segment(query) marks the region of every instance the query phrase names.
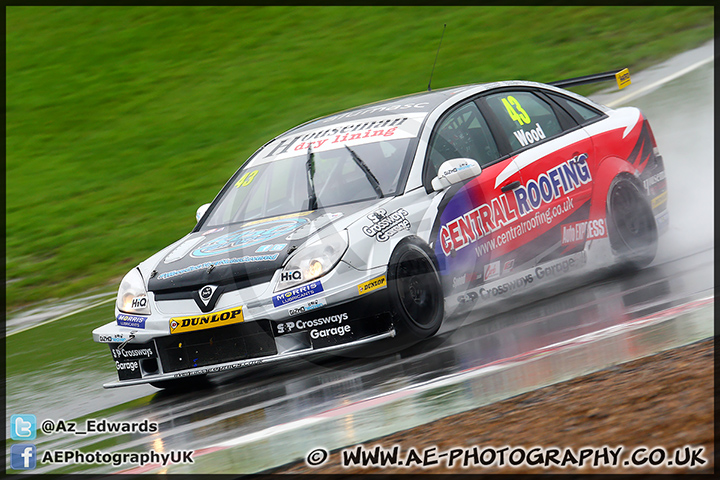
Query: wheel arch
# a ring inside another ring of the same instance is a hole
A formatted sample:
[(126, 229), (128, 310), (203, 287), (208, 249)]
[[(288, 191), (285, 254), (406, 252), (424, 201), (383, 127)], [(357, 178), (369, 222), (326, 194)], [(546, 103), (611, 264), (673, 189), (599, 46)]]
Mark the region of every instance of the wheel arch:
[(413, 245), (422, 249), (431, 261), (435, 269), (436, 274), (438, 275), (438, 279), (441, 279), (439, 265), (437, 258), (434, 251), (425, 240), (416, 235), (407, 235), (398, 241), (393, 249), (389, 258), (388, 259), (388, 273), (393, 259), (401, 249), (405, 248), (409, 245)]
[(632, 179), (633, 183), (640, 184), (635, 175), (635, 168), (627, 161), (617, 157), (607, 157), (601, 161), (597, 168), (594, 181), (589, 218), (592, 219), (605, 218), (607, 214), (607, 204), (610, 188), (618, 177), (627, 177)]
[[(621, 172), (613, 178), (608, 188), (606, 205), (605, 209), (607, 213), (606, 222), (609, 240), (614, 253), (617, 257), (622, 259), (634, 268), (642, 268), (650, 264), (656, 255), (658, 243), (658, 228), (649, 199), (639, 179), (628, 172)], [(624, 219), (620, 221), (624, 228), (617, 225), (614, 209), (613, 196), (616, 189), (624, 184), (628, 184), (634, 188), (639, 202), (630, 214), (617, 215), (617, 219)], [(627, 230), (627, 225), (632, 225), (630, 231)], [(638, 238), (643, 243), (637, 244)], [(636, 212), (641, 212), (639, 217)], [(624, 229), (626, 234), (621, 233)]]

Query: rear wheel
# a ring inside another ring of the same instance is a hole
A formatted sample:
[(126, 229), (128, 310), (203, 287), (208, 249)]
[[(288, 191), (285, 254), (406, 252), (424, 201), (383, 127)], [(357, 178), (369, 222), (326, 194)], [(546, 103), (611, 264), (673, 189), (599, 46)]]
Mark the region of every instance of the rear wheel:
[(390, 297), (396, 329), (401, 340), (408, 340), (417, 341), (434, 335), (441, 326), (444, 313), (442, 286), (429, 248), (419, 240), (412, 240), (400, 244), (393, 253), (388, 270), (388, 284)]
[(629, 179), (619, 178), (613, 184), (610, 189), (607, 206), (608, 216), (608, 234), (613, 252), (618, 258), (636, 268), (641, 268), (651, 263), (657, 251), (658, 235), (656, 223), (651, 207), (639, 187)]

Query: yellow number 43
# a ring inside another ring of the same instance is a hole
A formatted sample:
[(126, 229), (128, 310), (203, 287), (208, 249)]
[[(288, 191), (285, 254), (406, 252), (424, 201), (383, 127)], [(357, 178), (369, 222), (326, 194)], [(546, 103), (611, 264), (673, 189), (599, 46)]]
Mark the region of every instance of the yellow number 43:
[(522, 107), (518, 101), (512, 96), (507, 97), (502, 99), (503, 104), (507, 110), (509, 115), (512, 120), (517, 121), (520, 125), (529, 124), (530, 122), (530, 117)]
[(258, 172), (258, 170), (255, 170), (251, 172), (246, 172), (238, 181), (235, 185), (236, 188), (244, 187), (249, 185), (254, 179)]

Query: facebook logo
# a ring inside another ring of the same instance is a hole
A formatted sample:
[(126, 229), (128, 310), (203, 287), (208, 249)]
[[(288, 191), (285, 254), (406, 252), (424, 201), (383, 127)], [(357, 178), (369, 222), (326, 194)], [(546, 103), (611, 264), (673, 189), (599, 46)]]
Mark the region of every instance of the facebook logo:
[(35, 415), (29, 414), (23, 414), (21, 415), (12, 415), (10, 424), (11, 430), (11, 438), (14, 440), (32, 440), (36, 438), (36, 419)]
[(11, 446), (11, 468), (18, 470), (28, 470), (36, 468), (36, 448), (34, 444), (17, 444)]

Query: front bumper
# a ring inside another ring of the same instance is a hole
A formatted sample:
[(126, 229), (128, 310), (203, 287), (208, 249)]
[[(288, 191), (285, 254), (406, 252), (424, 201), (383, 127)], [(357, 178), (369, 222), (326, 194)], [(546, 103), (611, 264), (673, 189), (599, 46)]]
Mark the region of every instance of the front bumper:
[(142, 384), (218, 372), (263, 364), (285, 359), (348, 348), (395, 336), (391, 313), (388, 308), (387, 289), (383, 288), (345, 303), (329, 306), (280, 320), (261, 319), (214, 328), (171, 335), (158, 336), (145, 343), (108, 343), (118, 372), (119, 381), (103, 384), (105, 388)]

